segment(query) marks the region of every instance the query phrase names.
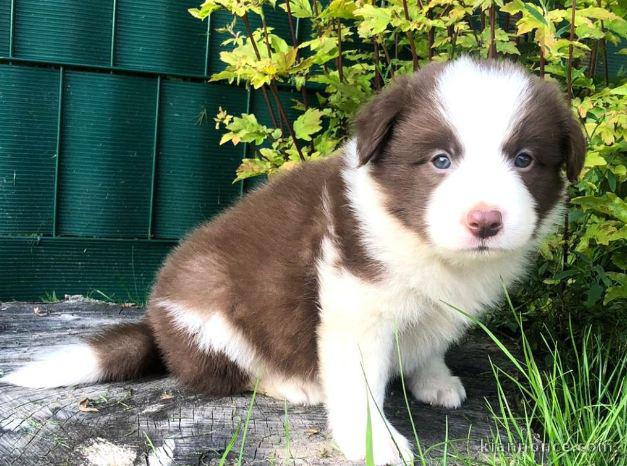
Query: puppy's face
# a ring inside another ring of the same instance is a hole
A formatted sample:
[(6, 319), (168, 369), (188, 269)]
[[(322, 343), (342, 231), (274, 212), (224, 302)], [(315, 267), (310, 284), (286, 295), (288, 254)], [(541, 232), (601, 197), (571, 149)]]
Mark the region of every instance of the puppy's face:
[(358, 152), (361, 164), (368, 164), (372, 175), (386, 195), (388, 209), (406, 225), (444, 254), (471, 256), (523, 248), (536, 236), (541, 225), (560, 203), (564, 186), (561, 170), (565, 166), (569, 179), (575, 179), (583, 165), (585, 142), (581, 131), (557, 87), (532, 76), (513, 64), (490, 61), (478, 62), (465, 58), (443, 65), (431, 65), (410, 77), (401, 78), (364, 108), (356, 121)]

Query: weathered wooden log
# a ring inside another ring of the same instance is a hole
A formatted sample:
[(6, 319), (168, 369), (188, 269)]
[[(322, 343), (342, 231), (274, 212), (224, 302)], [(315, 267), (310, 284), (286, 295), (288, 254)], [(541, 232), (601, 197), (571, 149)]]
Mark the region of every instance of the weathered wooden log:
[[(131, 465), (136, 464), (217, 464), (233, 434), (244, 422), (251, 395), (218, 398), (189, 393), (171, 378), (162, 377), (130, 382), (41, 390), (0, 385), (0, 464), (43, 464)], [(489, 359), (503, 365), (505, 360), (497, 348), (479, 332), (473, 332), (448, 353), (447, 360), (454, 372), (462, 378), (469, 397), (461, 409), (453, 410), (428, 406), (410, 398), (410, 405), (422, 447), (436, 446), (431, 455), (438, 456), (448, 425), (449, 450), (456, 449), (465, 454), (480, 455), (484, 443), (491, 438), (492, 421), (486, 404), (495, 400), (496, 390)], [(0, 371), (5, 373), (57, 345), (70, 343), (104, 325), (139, 318), (143, 311), (138, 307), (109, 304), (82, 299), (71, 299), (56, 304), (0, 303)], [(335, 448), (328, 432), (323, 408), (288, 405), (281, 401), (258, 395), (254, 403), (243, 454), (244, 464), (348, 464)], [(392, 423), (402, 432), (412, 438), (411, 426), (399, 382), (391, 385), (385, 409)], [(239, 439), (228, 458), (237, 460), (240, 443)]]

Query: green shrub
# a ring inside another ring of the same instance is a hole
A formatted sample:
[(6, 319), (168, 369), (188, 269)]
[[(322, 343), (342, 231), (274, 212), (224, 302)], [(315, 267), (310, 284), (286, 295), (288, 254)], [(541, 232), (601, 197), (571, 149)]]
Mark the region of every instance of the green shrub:
[[(229, 33), (220, 56), (226, 67), (211, 79), (245, 84), (262, 91), (273, 126), (262, 125), (253, 114), (231, 115), (225, 108), (215, 117), (216, 127), (225, 130), (221, 143), (248, 144), (250, 156), (242, 161), (235, 179), (272, 174), (304, 161), (332, 154), (346, 139), (354, 110), (395, 76), (420, 68), (430, 61), (443, 61), (465, 54), (484, 57), (506, 57), (517, 61), (544, 78), (560, 83), (586, 130), (589, 149), (582, 178), (570, 188), (570, 207), (563, 231), (547, 239), (541, 249), (536, 269), (527, 283), (516, 292), (513, 301), (530, 329), (547, 325), (557, 339), (569, 338), (566, 322), (571, 318), (577, 336), (590, 326), (600, 326), (607, 335), (625, 338), (626, 332), (627, 266), (627, 221), (625, 139), (627, 86), (620, 75), (609, 81), (607, 43), (618, 45), (627, 35), (624, 6), (617, 0), (554, 1), (450, 0), (392, 0), (386, 1), (334, 0), (262, 0), (209, 0), (189, 12), (202, 20), (218, 9), (232, 13), (234, 23), (224, 30)], [(293, 104), (300, 114), (291, 124), (279, 99), (279, 89), (287, 85), (303, 93), (302, 100)], [(281, 9), (290, 28), (289, 39), (280, 38), (266, 22), (264, 12), (271, 8)], [(508, 312), (493, 314), (492, 323), (515, 332), (518, 327)], [(310, 26), (313, 36), (299, 42), (295, 32), (296, 25)]]

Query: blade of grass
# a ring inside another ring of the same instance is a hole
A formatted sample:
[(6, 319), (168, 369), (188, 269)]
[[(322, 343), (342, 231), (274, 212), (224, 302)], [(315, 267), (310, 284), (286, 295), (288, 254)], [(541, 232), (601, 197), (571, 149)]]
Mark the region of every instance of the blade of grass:
[(467, 318), (473, 323), (480, 327), (490, 338), (497, 346), (523, 375), (527, 373), (518, 360), (505, 346), (488, 327), (475, 317), (469, 314), (457, 307), (445, 301), (440, 301), (444, 304), (448, 306), (454, 310), (460, 313)]
[(444, 449), (442, 459), (442, 466), (446, 466), (448, 462), (447, 458), (448, 456), (448, 445), (449, 441), (448, 436), (449, 436), (448, 421), (448, 416), (445, 416), (445, 434)]
[[(406, 462), (402, 455), (401, 451), (389, 427), (387, 422), (385, 421), (385, 417), (382, 410), (378, 405), (375, 400), (368, 382), (364, 367), (363, 366), (363, 360), (360, 364), (362, 372), (368, 393), (379, 415), (383, 421), (388, 433), (398, 452), (404, 466), (408, 466)], [(368, 409), (367, 414), (369, 411), (369, 403), (367, 398), (368, 405)]]
[(402, 357), (400, 349), (400, 345), (398, 335), (398, 331), (396, 328), (394, 332), (395, 338), (395, 342), (398, 360), (399, 362), (399, 370), (404, 400), (412, 428), (412, 430), (418, 451), (419, 457), (423, 466), (426, 466), (426, 459), (424, 456), (423, 451), (420, 440), (418, 436), (412, 412), (407, 394), (403, 371)]
[(365, 458), (365, 462), (367, 466), (375, 466), (374, 457), (373, 447), (372, 430), (372, 426), (370, 408), (370, 404), (368, 400), (366, 400), (367, 419), (366, 420), (366, 440), (365, 438), (366, 445)]
[(284, 418), (283, 423), (284, 437), (286, 441), (286, 446), (288, 454), (291, 459), (293, 458), (291, 450), (291, 437), (289, 420), (288, 415), (288, 411), (287, 400), (284, 400)]
[(231, 438), (226, 446), (218, 464), (218, 466), (224, 466), (226, 462), (228, 455), (233, 448), (239, 436), (241, 428), (241, 424), (238, 425)]
[(244, 424), (242, 437), (237, 464), (239, 466), (241, 466), (243, 457), (244, 449), (245, 444), (247, 435), (248, 427), (251, 418), (252, 412), (253, 407), (256, 396), (257, 391), (259, 384), (259, 378), (257, 378), (249, 405), (247, 411), (245, 422)]

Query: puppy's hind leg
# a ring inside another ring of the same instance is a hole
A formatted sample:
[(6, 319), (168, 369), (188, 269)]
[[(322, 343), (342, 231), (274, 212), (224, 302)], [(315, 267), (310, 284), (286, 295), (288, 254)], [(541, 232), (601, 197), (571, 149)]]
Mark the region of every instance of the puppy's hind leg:
[(322, 403), (323, 399), (321, 385), (315, 380), (308, 380), (297, 378), (288, 378), (276, 375), (272, 375), (266, 374), (260, 378), (259, 382), (258, 391), (268, 396), (281, 400), (285, 400), (293, 404), (310, 405), (314, 405)]
[(225, 318), (216, 313), (205, 315), (180, 303), (163, 300), (151, 304), (147, 315), (154, 332), (158, 348), (169, 371), (183, 384), (196, 392), (219, 396), (232, 395), (246, 391), (250, 386), (252, 377), (242, 363), (246, 359), (241, 355), (248, 355), (250, 351), (234, 329)]

